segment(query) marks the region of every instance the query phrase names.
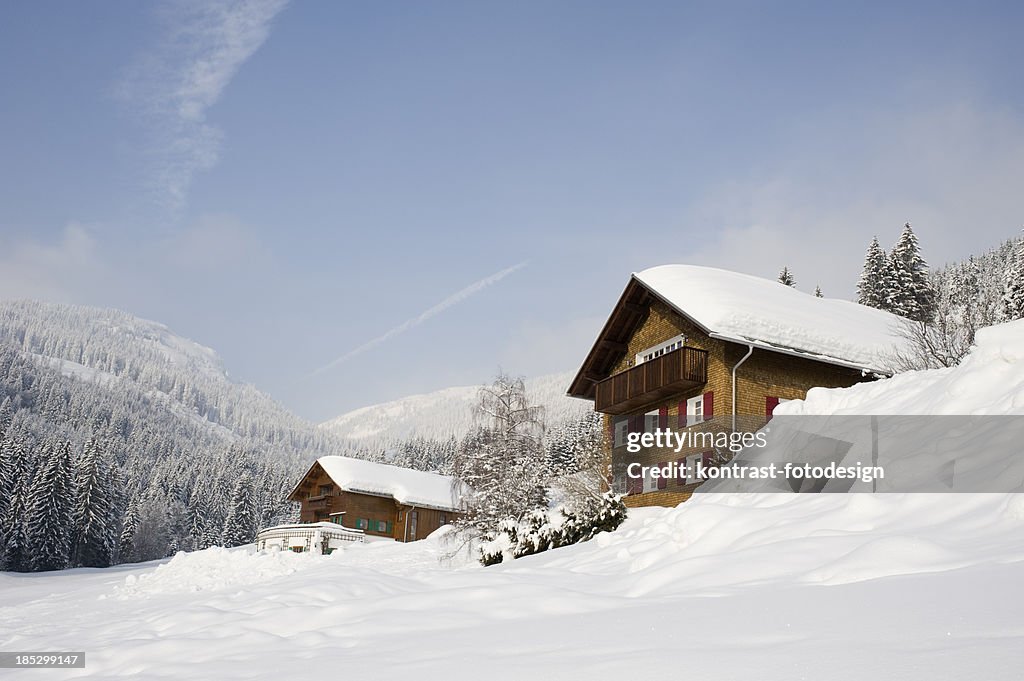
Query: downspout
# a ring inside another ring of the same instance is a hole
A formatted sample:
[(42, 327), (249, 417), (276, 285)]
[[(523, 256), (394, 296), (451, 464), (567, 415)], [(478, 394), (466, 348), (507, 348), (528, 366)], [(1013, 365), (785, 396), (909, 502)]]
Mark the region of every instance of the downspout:
[(404, 511), (405, 515), (405, 520), (403, 538), (403, 542), (408, 543), (408, 535), (409, 517), (411, 513), (416, 508), (414, 505), (409, 507)]
[(732, 387), (732, 431), (736, 432), (736, 414), (737, 394), (736, 390), (737, 382), (736, 378), (738, 369), (752, 354), (754, 347), (753, 345), (748, 343), (748, 351), (743, 357), (732, 369), (731, 375)]

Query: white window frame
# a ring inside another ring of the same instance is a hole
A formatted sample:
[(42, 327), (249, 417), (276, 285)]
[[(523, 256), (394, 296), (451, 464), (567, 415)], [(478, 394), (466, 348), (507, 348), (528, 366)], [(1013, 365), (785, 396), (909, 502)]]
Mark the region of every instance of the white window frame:
[(648, 467), (643, 480), (643, 492), (645, 493), (657, 491), (658, 487), (657, 488), (658, 481), (654, 476), (650, 467)]
[(686, 403), (686, 422), (687, 426), (696, 425), (704, 422), (704, 395), (702, 394), (688, 399)]
[(660, 426), (660, 410), (654, 410), (646, 413), (644, 416), (643, 432), (648, 433), (655, 433)]
[(635, 355), (635, 364), (638, 365), (656, 358), (683, 347), (685, 344), (686, 339), (685, 335), (678, 335), (660, 344), (643, 349)]
[(697, 454), (693, 454), (686, 457), (687, 472), (687, 476), (686, 480), (687, 484), (698, 482), (700, 479), (697, 474), (697, 465), (702, 459), (704, 453), (699, 453)]
[(613, 429), (614, 435), (613, 447), (622, 447), (626, 445), (627, 441), (629, 426), (629, 418), (622, 418), (614, 423)]

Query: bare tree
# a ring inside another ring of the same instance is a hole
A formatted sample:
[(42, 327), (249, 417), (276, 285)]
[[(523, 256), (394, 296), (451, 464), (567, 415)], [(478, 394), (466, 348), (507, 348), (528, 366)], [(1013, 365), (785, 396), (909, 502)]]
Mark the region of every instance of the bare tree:
[(896, 332), (905, 342), (891, 357), (894, 370), (903, 371), (949, 367), (958, 365), (973, 345), (976, 328), (969, 320), (956, 320), (948, 311), (938, 310), (934, 322), (915, 321), (907, 319), (901, 320)]

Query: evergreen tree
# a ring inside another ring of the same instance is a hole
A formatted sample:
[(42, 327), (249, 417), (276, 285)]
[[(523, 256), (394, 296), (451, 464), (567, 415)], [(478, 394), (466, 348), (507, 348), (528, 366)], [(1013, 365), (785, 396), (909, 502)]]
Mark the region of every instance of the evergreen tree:
[(927, 264), (921, 255), (918, 241), (911, 227), (910, 223), (906, 223), (902, 233), (890, 256), (887, 292), (887, 304), (890, 311), (913, 321), (929, 323), (934, 317), (936, 304), (934, 291), (929, 281)]
[(29, 557), (24, 525), (27, 490), (30, 475), (28, 458), (24, 440), (20, 439), (6, 439), (0, 443), (0, 570), (23, 571), (29, 569)]
[(792, 274), (788, 269), (788, 266), (784, 266), (778, 276), (778, 282), (790, 287), (795, 287), (796, 283), (795, 279)]
[(227, 547), (239, 546), (251, 542), (255, 535), (257, 528), (257, 511), (252, 479), (249, 473), (245, 473), (240, 476), (235, 485), (232, 492), (229, 510), (225, 523), (222, 537), (223, 545)]
[(0, 437), (4, 437), (13, 420), (13, 411), (10, 400), (9, 398), (5, 397), (0, 404)]
[(821, 290), (820, 285), (816, 285), (814, 293), (814, 296), (818, 298), (823, 298), (823, 294)]
[(1010, 257), (1010, 260), (1006, 269), (1003, 281), (1003, 292), (1000, 302), (1000, 320), (1009, 321), (1024, 318), (1024, 240), (1021, 240), (1019, 245)]
[(29, 561), (33, 570), (43, 571), (64, 569), (68, 565), (71, 546), (72, 522), (71, 442), (59, 442), (44, 448), (38, 472), (30, 485), (26, 509), (25, 529), (30, 551)]
[(880, 309), (888, 309), (886, 291), (888, 266), (884, 250), (880, 247), (877, 237), (873, 237), (866, 253), (861, 276), (857, 285), (858, 297), (857, 302), (863, 305)]
[(76, 530), (75, 563), (87, 567), (106, 567), (111, 564), (114, 552), (115, 534), (113, 511), (113, 490), (111, 486), (111, 472), (103, 457), (99, 442), (90, 439), (86, 444), (76, 472), (76, 500), (74, 514)]
[(136, 559), (135, 538), (139, 522), (139, 510), (137, 500), (133, 499), (128, 505), (123, 521), (118, 544), (118, 558), (120, 562), (131, 562)]

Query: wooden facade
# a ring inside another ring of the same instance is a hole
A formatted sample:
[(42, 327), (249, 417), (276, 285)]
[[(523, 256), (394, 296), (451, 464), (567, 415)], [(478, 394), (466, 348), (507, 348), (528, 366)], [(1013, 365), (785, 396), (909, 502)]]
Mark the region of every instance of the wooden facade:
[(455, 510), (402, 504), (390, 496), (345, 490), (333, 480), (319, 463), (314, 463), (289, 497), (289, 501), (300, 503), (300, 523), (334, 522), (349, 528), (361, 530), (369, 537), (382, 537), (402, 541), (413, 541), (424, 538), (439, 528), (456, 520), (461, 515)]

